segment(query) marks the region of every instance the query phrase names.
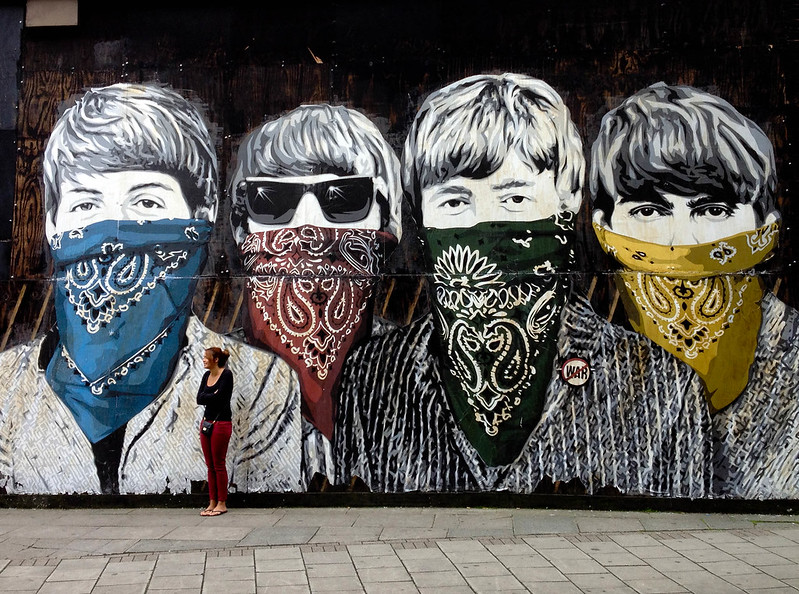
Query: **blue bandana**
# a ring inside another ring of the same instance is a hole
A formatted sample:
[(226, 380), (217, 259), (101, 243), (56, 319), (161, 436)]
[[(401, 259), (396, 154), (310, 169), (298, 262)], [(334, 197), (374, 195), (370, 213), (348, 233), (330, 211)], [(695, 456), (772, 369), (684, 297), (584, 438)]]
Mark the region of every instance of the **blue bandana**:
[(154, 221), (102, 221), (83, 228), (58, 234), (51, 240), (51, 250), (56, 267), (55, 302), (60, 341), (46, 372), (49, 384), (70, 410), (89, 440), (94, 444), (123, 425), (155, 399), (170, 379), (181, 348), (197, 278), (206, 261), (206, 247), (212, 227), (208, 221), (175, 219)]

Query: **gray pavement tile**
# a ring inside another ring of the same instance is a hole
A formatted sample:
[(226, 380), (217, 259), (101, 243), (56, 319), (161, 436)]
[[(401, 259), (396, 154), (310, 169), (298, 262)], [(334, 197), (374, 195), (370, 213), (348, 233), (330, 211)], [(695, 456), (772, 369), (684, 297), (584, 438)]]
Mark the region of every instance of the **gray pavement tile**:
[(146, 553), (150, 552), (154, 553), (182, 551), (192, 552), (222, 548), (232, 547), (238, 545), (237, 541), (230, 541), (212, 540), (208, 541), (188, 540), (156, 539), (158, 540), (140, 540), (128, 548), (127, 553)]
[(257, 528), (253, 530), (238, 542), (239, 546), (263, 546), (286, 545), (295, 545), (306, 544), (313, 538), (319, 527), (283, 527), (278, 526), (267, 528)]
[(564, 575), (555, 567), (529, 567), (527, 568), (514, 568), (510, 571), (521, 581), (528, 587), (530, 583), (547, 582), (565, 582), (569, 579)]
[(0, 573), (10, 562), (10, 560), (6, 559), (0, 559)]
[(373, 544), (349, 545), (348, 544), (347, 549), (351, 557), (366, 557), (377, 556), (394, 555), (394, 549), (389, 544), (381, 543), (375, 543)]
[(104, 544), (100, 544), (90, 551), (92, 554), (99, 555), (109, 555), (126, 553), (130, 547), (134, 546), (138, 541), (130, 539), (132, 540), (114, 540), (104, 541)]
[(574, 574), (597, 574), (606, 573), (607, 569), (595, 561), (591, 560), (566, 558), (568, 559), (551, 559), (552, 564), (563, 573), (570, 577)]
[(455, 570), (455, 567), (449, 560), (442, 556), (442, 558), (403, 558), (402, 560), (404, 565), (408, 571), (413, 573), (432, 572), (438, 572), (446, 570)]
[(703, 568), (715, 575), (722, 577), (735, 575), (760, 573), (761, 571), (739, 560), (731, 562), (727, 561), (713, 562), (700, 562), (699, 565)]
[(636, 519), (618, 518), (594, 518), (578, 519), (577, 524), (578, 528), (581, 533), (603, 533), (610, 532), (614, 533), (627, 532), (642, 532), (644, 529), (640, 521)]
[(459, 586), (450, 586), (428, 587), (420, 587), (419, 590), (420, 594), (473, 594), (474, 590), (467, 585), (461, 585)]
[(128, 572), (112, 574), (103, 573), (97, 581), (97, 586), (114, 586), (140, 584), (144, 584), (148, 583), (151, 576), (152, 575), (150, 571), (132, 571)]
[(574, 545), (568, 540), (560, 536), (528, 536), (523, 538), (524, 541), (534, 549), (539, 552), (546, 549), (567, 548), (574, 548)]
[(254, 557), (252, 552), (247, 552), (242, 555), (237, 555), (214, 557), (207, 557), (206, 562), (206, 569), (210, 568), (233, 567), (252, 567), (254, 563)]
[(666, 513), (660, 512), (646, 515), (640, 519), (641, 524), (645, 530), (650, 531), (696, 530), (708, 529), (707, 525), (699, 516), (674, 513)]
[(794, 525), (790, 527), (770, 527), (770, 530), (774, 533), (780, 535), (793, 541), (796, 543), (799, 543), (799, 526)]
[(198, 589), (202, 586), (203, 575), (181, 575), (159, 576), (154, 575), (151, 580), (147, 590), (166, 590), (189, 589)]
[(507, 575), (477, 576), (466, 576), (467, 583), (477, 592), (504, 592), (516, 590), (524, 590), (523, 585), (513, 576), (509, 574)]
[(130, 573), (134, 572), (143, 573), (150, 572), (154, 569), (156, 562), (155, 560), (142, 560), (140, 561), (126, 561), (113, 563), (109, 562), (105, 567), (102, 576), (114, 575), (124, 573)]
[(439, 548), (433, 547), (428, 548), (410, 549), (398, 549), (394, 552), (404, 561), (407, 559), (436, 559), (446, 561), (447, 559), (443, 552)]
[(696, 549), (683, 552), (684, 556), (697, 563), (712, 562), (736, 562), (739, 560), (734, 556), (729, 554), (719, 549), (713, 547), (705, 549)]
[(512, 525), (515, 535), (519, 536), (526, 535), (549, 534), (563, 534), (578, 533), (579, 531), (576, 521), (572, 518), (564, 518), (560, 517), (552, 518), (515, 518)]
[(251, 528), (241, 527), (234, 527), (223, 525), (224, 520), (217, 522), (204, 524), (201, 526), (180, 526), (169, 531), (163, 536), (169, 540), (186, 541), (239, 541), (243, 539), (251, 532)]
[(742, 594), (744, 591), (723, 579), (716, 576), (705, 571), (689, 571), (685, 572), (678, 572), (668, 576), (674, 581), (684, 587), (691, 592), (698, 594)]
[(410, 527), (386, 527), (381, 531), (379, 541), (408, 540), (420, 539), (431, 540), (446, 538), (448, 534), (447, 528), (440, 528), (422, 529)]
[(727, 581), (747, 591), (755, 589), (780, 588), (785, 586), (784, 582), (761, 572), (756, 574), (749, 574), (729, 575), (721, 576)]
[(4, 537), (13, 539), (19, 537), (26, 539), (44, 539), (51, 538), (56, 534), (63, 539), (72, 539), (81, 537), (94, 530), (90, 527), (82, 526), (58, 526), (56, 531), (52, 525), (46, 523), (42, 525), (29, 525), (15, 529), (5, 534)]
[(640, 594), (673, 594), (687, 592), (687, 589), (673, 581), (665, 577), (660, 577), (662, 578), (625, 580), (626, 585), (630, 586), (634, 590)]
[(398, 527), (433, 528), (434, 516), (417, 514), (409, 514), (402, 510), (396, 510), (391, 512), (387, 512), (378, 516), (360, 516), (351, 524), (355, 527), (364, 527), (368, 526), (389, 527), (393, 526)]
[(147, 590), (147, 584), (145, 583), (126, 584), (108, 585), (100, 585), (99, 583), (91, 590), (91, 594), (144, 594)]
[(39, 594), (91, 594), (95, 584), (95, 580), (86, 580), (76, 581), (68, 581), (45, 582), (38, 591)]
[(403, 567), (402, 563), (398, 556), (392, 553), (391, 555), (372, 556), (362, 557), (353, 557), (353, 562), (358, 570), (367, 569), (382, 568)]
[(43, 581), (55, 570), (55, 566), (8, 566), (0, 573), (0, 577), (5, 578), (15, 577), (32, 578), (39, 578)]
[(204, 574), (204, 581), (212, 581), (216, 582), (228, 580), (233, 581), (250, 580), (254, 580), (255, 576), (255, 567), (251, 564), (247, 566), (223, 567), (206, 567)]
[(603, 574), (593, 574), (575, 575), (569, 576), (570, 581), (584, 592), (623, 592), (628, 591), (632, 594), (634, 594), (633, 590), (615, 576), (609, 573)]
[(159, 560), (153, 572), (153, 577), (188, 576), (202, 576), (204, 569), (204, 565), (200, 563), (178, 563), (174, 562), (162, 563)]
[(158, 560), (157, 564), (182, 563), (205, 563), (207, 557), (205, 551), (193, 551), (191, 552), (169, 552), (158, 555)]
[(275, 523), (275, 527), (317, 527), (321, 526), (336, 527), (349, 527), (353, 525), (357, 518), (337, 510), (326, 512), (322, 512), (314, 509), (301, 508), (288, 510), (286, 514)]
[(301, 550), (297, 547), (273, 547), (271, 548), (259, 548), (254, 551), (254, 557), (256, 561), (274, 561), (284, 559), (302, 559), (302, 555)]
[(716, 546), (721, 543), (745, 543), (745, 540), (729, 531), (723, 530), (709, 530), (704, 532), (692, 532), (691, 535), (700, 540), (716, 545)]
[(560, 594), (582, 594), (582, 591), (573, 584), (569, 582), (529, 582), (524, 584), (528, 591), (534, 594), (551, 594), (555, 593)]
[(621, 553), (592, 553), (593, 559), (598, 563), (606, 567), (625, 566), (637, 566), (646, 565), (646, 562), (631, 553), (625, 552)]
[(305, 570), (299, 571), (280, 571), (265, 573), (256, 573), (256, 583), (259, 588), (263, 586), (307, 586), (308, 581)]
[(352, 577), (358, 575), (351, 561), (346, 563), (333, 563), (311, 564), (306, 564), (306, 571), (309, 578), (336, 577)]
[(757, 567), (773, 565), (788, 565), (796, 562), (784, 557), (777, 553), (773, 552), (762, 552), (764, 553), (751, 554), (743, 556), (743, 559), (750, 564)]
[(258, 557), (259, 551), (256, 551), (255, 566), (257, 572), (270, 573), (289, 571), (296, 571), (300, 570), (304, 571), (305, 567), (302, 558), (270, 559), (262, 559)]
[(619, 567), (612, 567), (608, 568), (610, 572), (623, 581), (627, 582), (631, 580), (651, 580), (663, 578), (665, 576), (653, 568), (648, 566), (621, 566)]
[[(626, 548), (628, 552), (644, 560), (652, 559), (673, 558), (680, 558), (684, 556), (681, 553), (663, 545), (655, 545), (653, 546), (627, 546)], [(687, 551), (686, 555), (691, 555)]]
[(574, 546), (587, 554), (592, 555), (595, 553), (623, 553), (628, 551), (614, 542), (601, 541), (599, 542), (578, 542), (574, 543)]
[(570, 548), (546, 549), (540, 551), (541, 555), (551, 561), (554, 559), (578, 559), (589, 560), (591, 557), (579, 548), (574, 546)]
[(615, 542), (621, 546), (627, 548), (634, 547), (661, 546), (661, 542), (649, 534), (641, 533), (612, 533), (607, 535)]
[(509, 568), (542, 567), (552, 567), (552, 564), (542, 556), (536, 553), (532, 553), (525, 556), (520, 555), (504, 556), (498, 556), (498, 560), (504, 565)]
[(414, 582), (420, 589), (423, 588), (449, 586), (457, 586), (461, 587), (468, 586), (462, 575), (456, 571), (431, 571), (429, 572), (418, 572), (420, 573), (411, 572), (411, 576)]
[(784, 586), (779, 588), (757, 589), (748, 589), (747, 592), (749, 594), (796, 594), (796, 588), (788, 586)]
[(510, 571), (505, 566), (500, 563), (495, 561), (496, 562), (480, 563), (471, 563), (457, 564), (456, 567), (464, 577), (489, 576), (495, 576), (510, 575)]
[(329, 563), (341, 564), (342, 563), (351, 563), (351, 559), (347, 551), (308, 551), (303, 553), (303, 558), (306, 565), (313, 565)]
[(654, 568), (669, 576), (673, 573), (680, 572), (700, 571), (704, 568), (694, 563), (685, 557), (668, 557), (658, 558), (655, 557), (647, 559), (648, 563)]
[(524, 556), (534, 554), (533, 550), (529, 545), (523, 544), (499, 544), (489, 543), (485, 545), (488, 550), (497, 557)]
[(255, 579), (250, 580), (222, 580), (218, 581), (208, 580), (203, 581), (202, 594), (217, 594), (222, 591), (226, 594), (256, 594), (256, 588)]
[[(78, 581), (97, 580), (101, 574), (104, 568), (106, 560), (104, 558), (101, 565), (94, 563), (85, 566), (63, 567), (66, 561), (62, 561), (56, 569), (51, 574), (46, 581)], [(84, 560), (82, 559), (78, 561), (95, 561), (93, 560)]]
[[(155, 526), (128, 526), (122, 527), (112, 526), (98, 527), (84, 532), (81, 536), (82, 538), (102, 540), (128, 540), (155, 539), (160, 538), (168, 534), (171, 530), (175, 530), (175, 526), (169, 526), (157, 525)], [(59, 536), (63, 536), (60, 529), (59, 530)]]
[(796, 542), (778, 534), (770, 533), (760, 534), (745, 533), (741, 534), (742, 538), (760, 547), (764, 548), (781, 547), (796, 546)]
[(749, 542), (728, 542), (730, 543), (720, 542), (713, 545), (720, 550), (736, 556), (763, 553), (765, 549)]
[(400, 594), (411, 593), (419, 593), (418, 589), (412, 581), (400, 581), (396, 582), (372, 582), (363, 584), (366, 594), (392, 594), (396, 593)]
[(39, 589), (45, 581), (45, 577), (26, 577), (20, 576), (6, 577), (0, 576), (0, 592), (15, 592), (21, 590), (28, 590), (35, 591)]
[(709, 528), (716, 530), (725, 530), (748, 529), (752, 528), (755, 525), (753, 521), (740, 516), (721, 514), (707, 514), (702, 518)]
[(716, 547), (709, 543), (691, 536), (681, 538), (670, 538), (659, 541), (659, 543), (676, 551), (685, 552), (699, 550), (716, 550)]
[(309, 586), (303, 586), (299, 585), (295, 586), (291, 585), (280, 585), (278, 586), (266, 586), (257, 588), (257, 594), (309, 594), (310, 590)]
[(460, 551), (445, 551), (446, 556), (455, 564), (474, 563), (485, 563), (497, 561), (496, 559), (488, 550), (482, 549), (484, 550), (474, 550), (470, 551), (466, 550)]
[(799, 564), (794, 564), (790, 565), (786, 565), (764, 566), (759, 569), (764, 572), (778, 579), (784, 580), (789, 579), (799, 579)]
[(512, 528), (499, 528), (488, 526), (461, 526), (447, 529), (447, 538), (507, 538), (512, 537), (516, 534)]
[(791, 560), (796, 563), (799, 563), (799, 546), (793, 546), (791, 547), (779, 547), (777, 548), (765, 549), (769, 552), (777, 554), (783, 557)]
[(410, 581), (411, 577), (406, 569), (400, 566), (400, 567), (364, 568), (358, 569), (357, 573), (360, 579), (364, 584), (368, 583), (387, 582), (403, 582)]
[(363, 588), (357, 577), (353, 576), (342, 576), (340, 577), (327, 577), (309, 578), (310, 589), (314, 592), (318, 592), (325, 591), (334, 592), (353, 591), (362, 592)]
[(366, 541), (378, 541), (383, 531), (382, 527), (361, 526), (363, 527), (334, 527), (322, 526), (316, 532), (309, 542), (312, 543), (336, 543)]

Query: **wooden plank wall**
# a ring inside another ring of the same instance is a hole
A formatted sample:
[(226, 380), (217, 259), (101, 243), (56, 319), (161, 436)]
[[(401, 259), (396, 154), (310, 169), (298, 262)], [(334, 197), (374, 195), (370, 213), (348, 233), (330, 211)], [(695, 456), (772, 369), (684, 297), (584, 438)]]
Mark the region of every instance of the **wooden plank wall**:
[[(642, 0), (608, 3), (564, 0), (538, 3), (509, 2), (501, 9), (466, 2), (455, 15), (446, 3), (334, 4), (256, 8), (233, 2), (211, 9), (162, 7), (147, 3), (119, 9), (82, 1), (79, 27), (24, 31), (10, 281), (0, 281), (0, 350), (29, 340), (53, 326), (50, 264), (43, 236), (40, 157), (63, 101), (87, 88), (119, 82), (161, 81), (204, 102), (208, 117), (216, 126), (223, 189), (238, 142), (253, 127), (301, 104), (328, 101), (362, 109), (376, 121), (398, 154), (416, 110), (429, 91), (473, 73), (514, 71), (543, 78), (562, 94), (583, 136), (587, 155), (603, 114), (633, 92), (658, 80), (701, 87), (724, 97), (765, 129), (776, 149), (780, 179), (780, 205), (785, 222), (778, 253), (762, 270), (767, 286), (793, 307), (799, 306), (799, 291), (791, 267), (795, 257), (791, 234), (797, 215), (791, 199), (796, 187), (795, 140), (796, 7), (785, 1), (646, 2)], [(244, 282), (228, 224), (229, 202), (223, 197), (208, 264), (197, 290), (193, 309), (212, 330), (228, 333), (241, 325), (241, 295)], [(387, 265), (375, 305), (376, 313), (401, 325), (427, 310), (427, 295), (413, 220), (406, 216), (404, 240)], [(621, 324), (627, 323), (616, 299), (611, 264), (599, 248), (590, 226), (590, 205), (584, 204), (578, 220), (578, 260), (574, 283), (590, 296), (597, 311)]]

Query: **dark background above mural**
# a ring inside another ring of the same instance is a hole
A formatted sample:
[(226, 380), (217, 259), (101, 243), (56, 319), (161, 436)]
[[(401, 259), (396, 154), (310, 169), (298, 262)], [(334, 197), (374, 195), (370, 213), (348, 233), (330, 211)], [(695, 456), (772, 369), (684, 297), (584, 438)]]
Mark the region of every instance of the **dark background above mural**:
[[(733, 0), (596, 2), (562, 0), (495, 3), (393, 2), (274, 3), (264, 7), (229, 1), (210, 8), (186, 3), (79, 3), (79, 26), (23, 29), (22, 33), (14, 200), (0, 200), (0, 231), (13, 239), (7, 257), (8, 279), (0, 281), (0, 318), (3, 322), (2, 348), (28, 340), (52, 325), (49, 259), (43, 237), (39, 159), (62, 102), (87, 87), (122, 82), (162, 82), (193, 96), (208, 106), (208, 117), (216, 126), (223, 187), (238, 142), (249, 129), (305, 102), (340, 103), (363, 110), (378, 124), (398, 154), (417, 108), (429, 92), (472, 73), (513, 71), (547, 80), (563, 97), (584, 139), (587, 154), (603, 115), (631, 93), (657, 81), (695, 86), (721, 96), (763, 127), (776, 148), (780, 203), (784, 222), (778, 254), (763, 268), (766, 285), (791, 306), (799, 306), (799, 288), (793, 274), (796, 258), (791, 238), (797, 215), (792, 202), (796, 184), (795, 144), (797, 47), (799, 7), (795, 2)], [(240, 325), (242, 280), (227, 219), (229, 205), (224, 197), (208, 263), (195, 300), (194, 309), (211, 329), (225, 333)], [(406, 215), (403, 242), (388, 264), (375, 312), (402, 325), (427, 309), (426, 291), (413, 221)], [(590, 297), (597, 311), (624, 325), (610, 272), (614, 268), (601, 251), (590, 227), (589, 205), (585, 202), (578, 222), (579, 238), (575, 282)], [(13, 220), (13, 228), (3, 232), (6, 220)]]

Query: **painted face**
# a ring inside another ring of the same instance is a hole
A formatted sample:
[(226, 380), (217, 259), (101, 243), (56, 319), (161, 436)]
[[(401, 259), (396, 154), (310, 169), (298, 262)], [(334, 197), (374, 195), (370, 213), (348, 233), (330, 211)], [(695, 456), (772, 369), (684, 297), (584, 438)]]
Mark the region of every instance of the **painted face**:
[(480, 179), (472, 179), (459, 176), (421, 190), (423, 225), (428, 228), (466, 228), (482, 222), (527, 222), (548, 218), (557, 213), (561, 201), (555, 185), (555, 174), (550, 169), (539, 172), (530, 169), (515, 153), (510, 153), (499, 169), (487, 177)]
[(52, 237), (57, 233), (71, 230), (104, 220), (155, 220), (177, 218), (190, 218), (191, 211), (178, 181), (172, 176), (164, 173), (140, 170), (103, 173), (79, 173), (61, 183), (61, 198), (57, 208), (46, 224), (48, 237)]
[(321, 174), (311, 176), (246, 178), (246, 204), (250, 233), (300, 227), (308, 225), (324, 228), (339, 228), (381, 230), (381, 216), (380, 205), (375, 198), (380, 182), (368, 175), (338, 176), (334, 174)]
[(743, 232), (755, 230), (759, 225), (752, 204), (729, 204), (704, 194), (692, 196), (683, 196), (675, 194), (661, 193), (659, 200), (648, 202), (625, 201), (617, 203), (610, 221), (613, 231), (619, 234), (653, 243), (664, 245), (687, 245), (708, 243)]

